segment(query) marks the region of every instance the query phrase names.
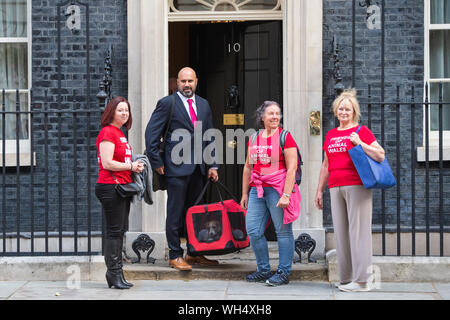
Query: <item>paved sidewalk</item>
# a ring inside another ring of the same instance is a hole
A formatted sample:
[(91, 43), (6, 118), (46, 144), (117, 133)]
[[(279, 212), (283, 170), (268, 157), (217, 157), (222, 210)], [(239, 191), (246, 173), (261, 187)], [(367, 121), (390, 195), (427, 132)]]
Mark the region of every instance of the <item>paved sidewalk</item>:
[(328, 282), (314, 282), (292, 281), (287, 285), (276, 287), (272, 287), (259, 283), (247, 283), (243, 281), (215, 280), (193, 280), (189, 281), (181, 280), (133, 280), (134, 287), (127, 290), (117, 290), (108, 288), (105, 281), (90, 281), (74, 282), (68, 281), (0, 281), (0, 300), (180, 300), (267, 300), (383, 300), (450, 300), (450, 283), (399, 283), (389, 282), (381, 283), (381, 287), (370, 292), (356, 293), (350, 293), (340, 292), (335, 285)]

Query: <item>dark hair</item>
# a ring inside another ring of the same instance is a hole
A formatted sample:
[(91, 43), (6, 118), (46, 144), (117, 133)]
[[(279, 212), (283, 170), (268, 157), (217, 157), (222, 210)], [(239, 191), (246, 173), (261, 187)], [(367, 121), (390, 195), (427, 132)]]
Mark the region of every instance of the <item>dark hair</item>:
[[(264, 123), (262, 119), (263, 116), (268, 106), (275, 105), (280, 109), (281, 112), (281, 109), (280, 104), (274, 101), (264, 101), (262, 105), (256, 110), (256, 122), (258, 127), (260, 128), (264, 128)], [(281, 127), (281, 122), (280, 125)]]
[(107, 126), (111, 124), (114, 118), (117, 107), (121, 102), (125, 102), (128, 106), (129, 116), (128, 120), (124, 125), (124, 127), (128, 130), (130, 130), (132, 125), (132, 117), (130, 104), (124, 97), (118, 96), (112, 99), (107, 105), (103, 114), (101, 118), (101, 126), (103, 127)]

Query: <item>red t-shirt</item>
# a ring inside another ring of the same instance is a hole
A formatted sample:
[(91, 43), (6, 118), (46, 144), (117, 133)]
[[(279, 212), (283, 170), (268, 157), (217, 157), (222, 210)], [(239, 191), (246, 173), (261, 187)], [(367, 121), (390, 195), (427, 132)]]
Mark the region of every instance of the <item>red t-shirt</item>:
[[(251, 138), (249, 141), (249, 160), (250, 164), (253, 164), (253, 171), (254, 171), (261, 175), (266, 175), (271, 174), (286, 167), (285, 161), (279, 142), (279, 138), (282, 128), (280, 128), (270, 137), (266, 138), (262, 137), (263, 131), (257, 136), (252, 146)], [(290, 133), (287, 133), (284, 149), (298, 147)], [(263, 183), (263, 188), (268, 186)], [(254, 186), (254, 184), (250, 184), (250, 186)], [(278, 152), (273, 152), (274, 149)]]
[[(103, 128), (102, 128), (97, 138), (96, 143), (98, 155), (98, 162), (100, 167), (99, 172), (99, 177), (96, 183), (107, 184), (116, 184), (116, 182), (113, 178), (110, 171), (103, 168), (101, 161), (100, 149), (99, 148), (101, 142), (105, 140), (112, 142), (115, 146), (114, 150), (113, 159), (114, 160), (119, 162), (131, 164), (132, 149), (122, 131), (113, 125), (109, 125)], [(114, 175), (119, 183), (122, 184), (131, 183), (131, 170), (127, 170), (123, 171), (117, 171), (113, 172)]]
[[(329, 175), (328, 184), (329, 188), (340, 186), (359, 185), (363, 185), (355, 167), (347, 150), (348, 150), (354, 147), (353, 143), (350, 140), (350, 134), (356, 131), (359, 126), (354, 127), (346, 130), (337, 130), (337, 128), (331, 130), (327, 133), (324, 144), (323, 149), (325, 151), (328, 158), (328, 167)], [(376, 139), (370, 130), (366, 126), (362, 126), (358, 134), (361, 140), (368, 145), (372, 144)]]

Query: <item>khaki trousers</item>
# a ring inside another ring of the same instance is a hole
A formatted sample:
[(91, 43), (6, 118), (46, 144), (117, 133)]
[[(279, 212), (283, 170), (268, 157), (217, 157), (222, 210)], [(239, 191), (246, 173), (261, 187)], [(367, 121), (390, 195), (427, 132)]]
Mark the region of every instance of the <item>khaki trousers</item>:
[(357, 282), (367, 282), (371, 274), (369, 268), (372, 264), (372, 190), (369, 190), (360, 185), (348, 186), (335, 187), (330, 189), (332, 217), (333, 221), (338, 267), (341, 284), (352, 281)]

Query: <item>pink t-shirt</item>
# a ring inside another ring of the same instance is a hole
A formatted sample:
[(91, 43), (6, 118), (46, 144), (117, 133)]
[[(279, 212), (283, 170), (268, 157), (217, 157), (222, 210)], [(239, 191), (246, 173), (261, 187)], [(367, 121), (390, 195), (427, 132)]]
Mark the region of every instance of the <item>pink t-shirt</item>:
[[(252, 143), (250, 138), (249, 143), (249, 161), (253, 166), (253, 171), (254, 171), (261, 175), (268, 175), (280, 170), (286, 168), (285, 160), (279, 143), (279, 138), (282, 128), (278, 128), (278, 131), (274, 133), (271, 137), (264, 138), (262, 135), (264, 130), (258, 135), (253, 144)], [(284, 149), (298, 147), (290, 133), (287, 133)], [(263, 188), (268, 186), (263, 183)], [(252, 183), (250, 186), (254, 186)]]
[[(355, 167), (348, 152), (348, 150), (354, 147), (353, 143), (350, 140), (350, 134), (356, 131), (359, 126), (354, 127), (346, 130), (339, 130), (336, 128), (329, 131), (326, 136), (323, 148), (328, 158), (328, 167), (329, 175), (328, 184), (329, 188), (340, 186), (359, 185), (363, 185)], [(362, 126), (358, 134), (361, 140), (368, 145), (372, 144), (376, 139), (370, 130), (366, 126)]]
[[(132, 154), (132, 149), (122, 131), (116, 127), (112, 125), (105, 126), (107, 127), (102, 128), (97, 138), (96, 142), (98, 154), (98, 162), (100, 167), (99, 172), (99, 177), (96, 183), (107, 184), (116, 184), (109, 170), (104, 169), (102, 165), (99, 146), (102, 141), (106, 140), (114, 143), (115, 147), (113, 156), (113, 160), (120, 162), (123, 162), (131, 164)], [(126, 170), (124, 171), (117, 171), (113, 173), (119, 183), (122, 184), (131, 183), (131, 170)]]

